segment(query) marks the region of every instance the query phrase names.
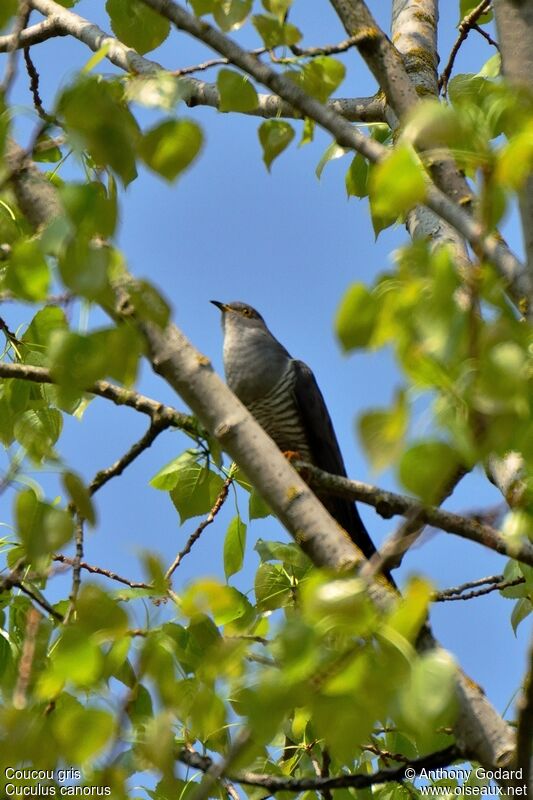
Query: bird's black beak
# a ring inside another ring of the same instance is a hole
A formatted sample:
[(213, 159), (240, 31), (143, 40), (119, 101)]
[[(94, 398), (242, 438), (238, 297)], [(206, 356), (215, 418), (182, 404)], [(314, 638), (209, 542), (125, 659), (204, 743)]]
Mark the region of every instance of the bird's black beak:
[(224, 313), (227, 309), (227, 305), (219, 301), (213, 300), (209, 301), (215, 306), (222, 312)]

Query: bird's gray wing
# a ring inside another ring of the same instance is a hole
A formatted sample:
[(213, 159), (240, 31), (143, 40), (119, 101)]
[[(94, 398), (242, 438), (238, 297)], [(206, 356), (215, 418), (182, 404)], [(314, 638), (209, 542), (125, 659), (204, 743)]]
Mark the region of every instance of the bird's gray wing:
[[(293, 361), (296, 377), (294, 388), (295, 399), (307, 436), (313, 464), (323, 470), (339, 476), (346, 476), (346, 470), (334, 428), (322, 394), (313, 373), (306, 364), (300, 361)], [(376, 549), (361, 519), (354, 503), (346, 499), (317, 493), (321, 501), (335, 519), (350, 536), (366, 557), (370, 558)]]

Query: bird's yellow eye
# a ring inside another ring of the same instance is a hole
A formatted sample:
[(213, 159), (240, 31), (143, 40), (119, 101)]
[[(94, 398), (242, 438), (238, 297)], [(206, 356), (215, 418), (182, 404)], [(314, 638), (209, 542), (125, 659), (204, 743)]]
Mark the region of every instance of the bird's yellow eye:
[(246, 308), (245, 307), (242, 311), (243, 316), (247, 317), (251, 317), (252, 315), (250, 309)]

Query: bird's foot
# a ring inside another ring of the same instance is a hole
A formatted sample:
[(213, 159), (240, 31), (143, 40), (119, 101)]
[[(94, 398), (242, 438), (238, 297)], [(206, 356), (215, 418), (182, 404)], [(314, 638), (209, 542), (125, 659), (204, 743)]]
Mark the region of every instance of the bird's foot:
[(302, 457), (301, 453), (298, 451), (286, 450), (288, 451), (282, 451), (286, 459), (290, 462), (301, 460), (303, 460)]

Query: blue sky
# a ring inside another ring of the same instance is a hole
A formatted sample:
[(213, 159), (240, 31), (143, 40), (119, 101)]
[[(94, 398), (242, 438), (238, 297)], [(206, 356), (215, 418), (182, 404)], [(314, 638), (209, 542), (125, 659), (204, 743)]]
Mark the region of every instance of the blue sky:
[[(274, 164), (270, 175), (263, 166), (257, 134), (258, 119), (201, 108), (183, 108), (177, 114), (197, 120), (204, 129), (206, 145), (197, 163), (172, 186), (144, 170), (123, 196), (118, 240), (133, 273), (151, 280), (171, 302), (175, 321), (221, 373), (221, 331), (218, 311), (207, 301), (241, 299), (257, 307), (288, 350), (312, 366), (330, 409), (350, 476), (398, 489), (392, 474), (373, 476), (358, 442), (354, 422), (361, 411), (389, 404), (402, 381), (389, 351), (343, 356), (333, 334), (333, 318), (341, 296), (352, 281), (370, 282), (390, 265), (390, 252), (407, 240), (403, 228), (384, 232), (375, 243), (366, 201), (347, 200), (343, 184), (349, 156), (329, 164), (318, 182), (314, 168), (331, 139), (318, 130), (313, 144), (299, 149), (294, 143)], [(189, 444), (180, 433), (166, 433), (120, 478), (114, 480), (97, 495), (99, 527), (86, 535), (85, 560), (137, 579), (142, 576), (138, 555), (144, 549), (154, 550), (169, 564), (199, 520), (191, 520), (181, 528), (168, 496), (147, 487), (148, 478)], [(436, 605), (431, 614), (436, 637), (455, 654), (466, 671), (483, 686), (500, 712), (508, 705), (524, 669), (527, 621), (514, 638), (509, 619), (513, 603), (494, 595), (476, 600)], [(81, 422), (67, 417), (59, 448), (67, 463), (87, 479), (119, 457), (146, 430), (146, 419), (130, 410), (117, 409), (105, 400), (95, 399)], [(400, 573), (400, 583), (413, 573), (424, 573), (442, 588), (504, 570), (504, 558), (447, 534), (433, 532), (408, 554)], [(65, 37), (35, 47), (31, 52), (41, 76), (43, 102), (50, 109), (55, 94), (91, 56), (84, 46)], [(231, 500), (215, 524), (208, 529), (175, 575), (175, 588), (206, 574), (222, 577), (222, 544), (226, 526), (235, 511)], [(339, 41), (346, 36), (329, 4), (295, 0), (292, 20), (303, 29), (305, 46)], [(174, 33), (152, 57), (171, 70), (204, 60), (212, 55), (184, 34)], [(498, 503), (500, 497), (478, 475), (464, 479), (447, 506), (462, 512)], [(258, 556), (252, 550), (255, 537), (279, 539), (287, 536), (273, 518), (250, 527), (246, 568), (235, 582), (242, 591), (250, 591)], [(349, 76), (337, 93), (341, 96), (373, 94), (376, 86), (359, 56), (352, 51), (344, 57)], [(17, 127), (24, 142), (35, 123), (22, 63), (12, 98), (17, 105)], [(477, 71), (494, 51), (474, 32), (458, 58), (457, 71)], [(183, 410), (183, 402), (144, 365), (138, 389)], [(456, 35), (457, 4), (443, 4), (439, 50), (445, 62)], [(362, 507), (362, 514), (376, 544), (389, 534), (397, 523), (380, 519), (371, 508)], [(103, 0), (81, 0), (74, 10), (108, 29)], [(30, 308), (6, 305), (1, 312), (14, 329), (30, 321)], [(418, 401), (413, 433), (422, 436), (430, 423), (426, 405)], [(510, 244), (520, 253), (521, 243), (516, 220), (510, 218), (504, 232)], [(369, 3), (383, 27), (388, 28), (387, 3)], [(36, 475), (52, 498), (57, 491), (54, 475)], [(248, 46), (259, 46), (254, 32), (241, 32), (236, 37)], [(92, 311), (90, 325), (106, 322), (100, 312)], [(139, 120), (146, 126), (155, 116), (141, 110)], [(72, 160), (62, 173), (66, 178), (76, 173)], [(104, 72), (116, 71), (105, 61), (97, 68)], [(198, 76), (213, 81), (215, 70)], [(57, 581), (58, 598), (65, 585)]]

